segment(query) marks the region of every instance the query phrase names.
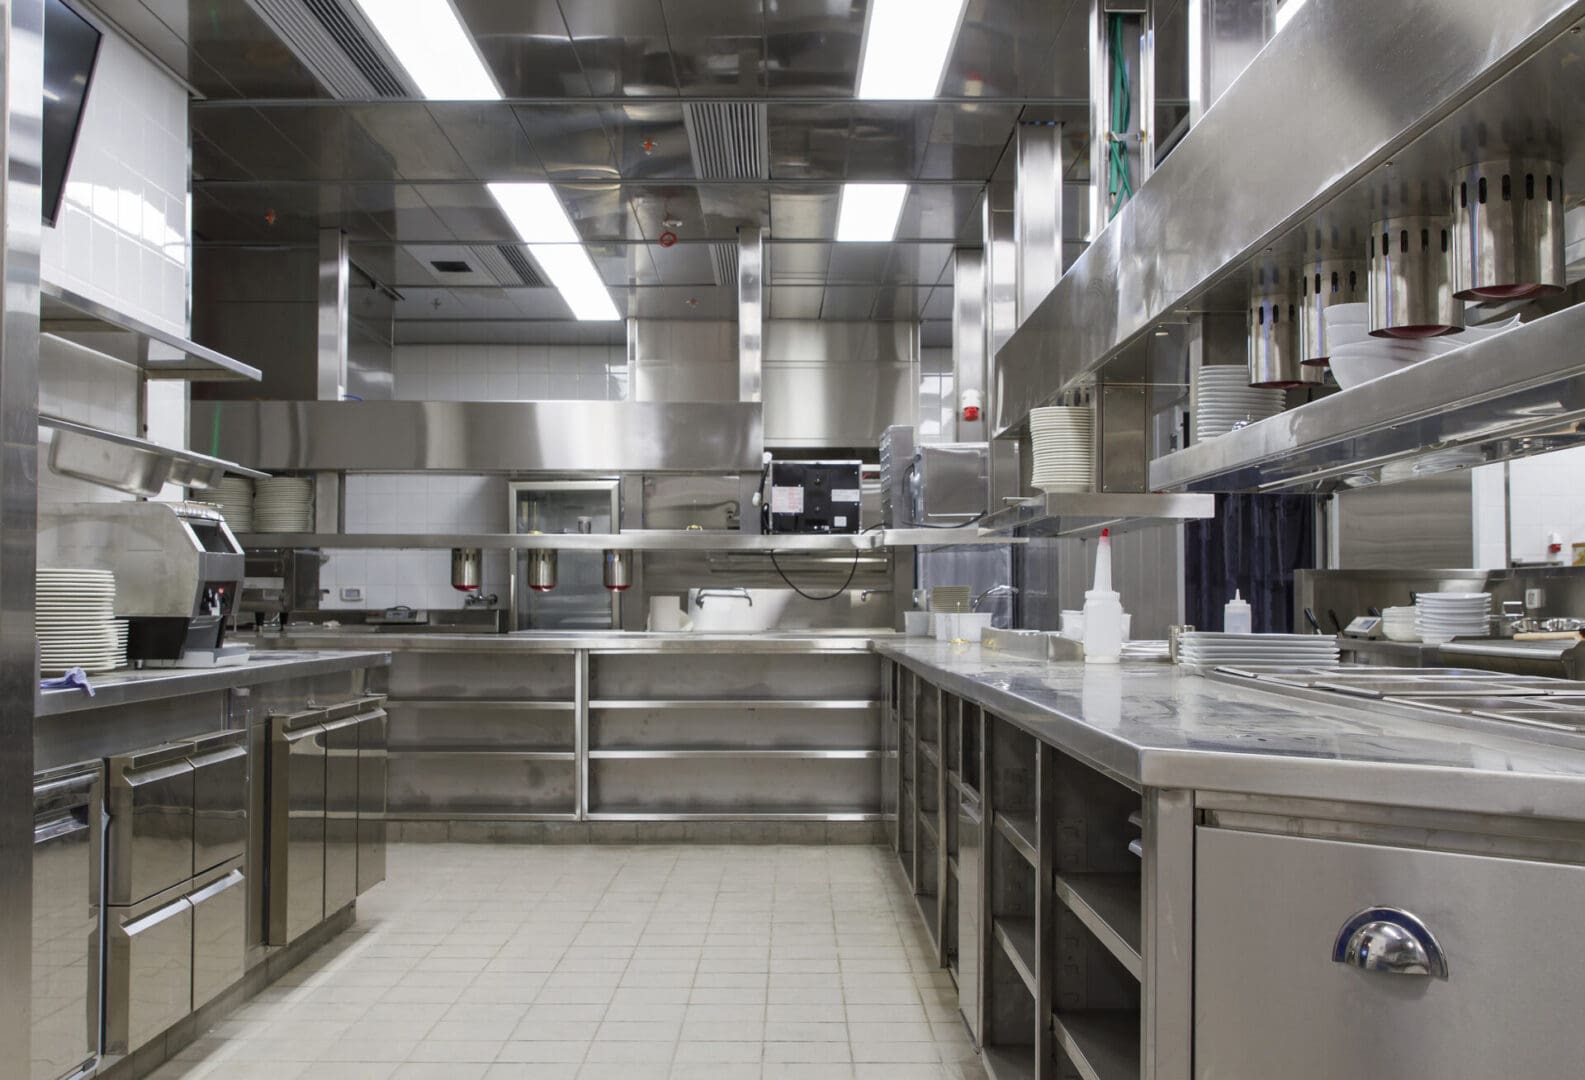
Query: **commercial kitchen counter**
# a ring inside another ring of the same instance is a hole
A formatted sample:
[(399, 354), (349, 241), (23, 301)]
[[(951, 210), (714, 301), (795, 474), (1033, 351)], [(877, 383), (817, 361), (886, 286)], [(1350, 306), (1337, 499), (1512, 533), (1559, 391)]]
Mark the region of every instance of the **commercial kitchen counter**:
[(331, 649), (295, 649), (255, 651), (244, 665), (198, 669), (155, 668), (123, 671), (89, 677), (95, 693), (91, 696), (79, 688), (38, 691), (34, 716), (43, 717), (253, 686), (290, 679), (310, 678), (389, 664), (390, 654), (386, 651)]
[(649, 653), (694, 653), (703, 651), (730, 654), (869, 652), (874, 641), (902, 637), (892, 630), (879, 629), (719, 634), (693, 632), (659, 633), (624, 631), (588, 631), (580, 632), (524, 631), (502, 634), (414, 631), (344, 627), (259, 635), (250, 639), (261, 649), (279, 648), (330, 649), (373, 646), (384, 649), (441, 652), (518, 653), (582, 651)]
[(1115, 667), (1078, 663), (1052, 664), (996, 655), (975, 645), (949, 645), (919, 638), (876, 642), (876, 651), (946, 690), (984, 707), (1039, 739), (1137, 788), (1190, 789), (1585, 820), (1585, 749), (1564, 749), (1515, 734), (1468, 730), (1446, 721), (1413, 719), (1370, 707), (1312, 703), (1187, 673), (1163, 663), (1126, 662)]

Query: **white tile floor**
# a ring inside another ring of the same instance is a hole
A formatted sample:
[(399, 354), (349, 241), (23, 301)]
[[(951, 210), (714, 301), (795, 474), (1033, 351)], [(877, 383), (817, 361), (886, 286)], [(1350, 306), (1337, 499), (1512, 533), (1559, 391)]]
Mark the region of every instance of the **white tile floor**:
[(952, 983), (926, 959), (923, 930), (884, 848), (869, 847), (723, 846), (516, 846), (408, 844), (391, 847), (388, 881), (360, 900), (356, 925), (153, 1074), (161, 1080), (180, 1078), (534, 1080), (984, 1080), (957, 1011)]

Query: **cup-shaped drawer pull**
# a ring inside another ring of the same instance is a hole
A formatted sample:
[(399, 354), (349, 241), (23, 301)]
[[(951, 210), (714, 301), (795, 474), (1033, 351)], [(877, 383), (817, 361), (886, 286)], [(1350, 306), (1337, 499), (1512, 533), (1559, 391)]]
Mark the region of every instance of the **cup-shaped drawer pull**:
[(1436, 938), (1419, 918), (1406, 910), (1384, 907), (1371, 907), (1358, 912), (1347, 920), (1339, 931), (1334, 944), (1332, 961), (1353, 966), (1365, 971), (1398, 975), (1449, 978), (1445, 953)]

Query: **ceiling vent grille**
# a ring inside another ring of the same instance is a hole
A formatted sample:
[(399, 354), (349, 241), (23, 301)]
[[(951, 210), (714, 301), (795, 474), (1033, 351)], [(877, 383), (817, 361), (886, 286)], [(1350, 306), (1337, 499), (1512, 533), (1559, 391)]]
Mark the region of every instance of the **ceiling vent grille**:
[(506, 244), (489, 246), (474, 246), (469, 249), (479, 261), (480, 265), (496, 278), (504, 286), (520, 285), (531, 287), (545, 287), (547, 283), (539, 274), (522, 247)]
[(737, 285), (739, 262), (738, 246), (734, 243), (712, 243), (711, 248), (711, 257), (715, 281), (718, 286), (734, 290), (734, 296)]
[(769, 178), (767, 122), (767, 105), (752, 103), (684, 103), (684, 122), (694, 163), (701, 178), (716, 180), (763, 180)]
[(345, 100), (416, 97), (408, 85), (401, 68), (353, 5), (342, 0), (247, 0), (249, 5), (334, 98)]

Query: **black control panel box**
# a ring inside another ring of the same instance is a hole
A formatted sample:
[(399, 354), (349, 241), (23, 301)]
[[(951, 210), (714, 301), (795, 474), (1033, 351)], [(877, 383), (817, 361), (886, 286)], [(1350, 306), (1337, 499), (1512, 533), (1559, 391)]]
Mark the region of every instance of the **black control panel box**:
[(861, 463), (857, 461), (773, 461), (769, 467), (769, 490), (762, 505), (764, 532), (774, 534), (855, 533), (860, 531)]

